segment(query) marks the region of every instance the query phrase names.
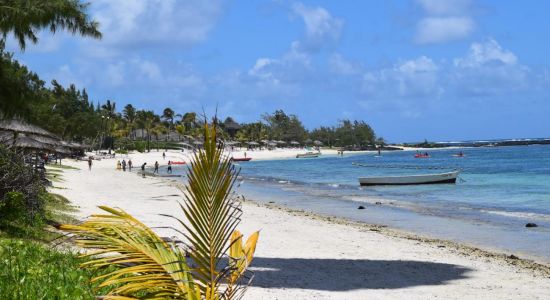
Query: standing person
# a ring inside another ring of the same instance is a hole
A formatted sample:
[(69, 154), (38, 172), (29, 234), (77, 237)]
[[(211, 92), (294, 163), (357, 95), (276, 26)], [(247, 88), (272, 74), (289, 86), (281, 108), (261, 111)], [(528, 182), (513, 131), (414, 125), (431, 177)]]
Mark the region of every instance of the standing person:
[(171, 161), (169, 161), (168, 164), (167, 173), (172, 174), (172, 168)]
[(145, 167), (147, 163), (146, 162), (141, 165), (141, 169), (143, 177), (145, 177)]
[(162, 157), (163, 155), (163, 160), (164, 160), (166, 156), (165, 152), (163, 152)]
[(158, 171), (159, 165), (158, 161), (156, 161), (154, 167), (154, 172), (152, 173), (157, 173), (158, 175), (159, 169)]
[(128, 161), (129, 172), (130, 171), (131, 173), (132, 169), (132, 162), (130, 158)]
[(247, 156), (246, 150), (244, 153), (244, 158), (248, 157)]
[(92, 165), (92, 158), (93, 157), (89, 156), (88, 161), (89, 171), (91, 171)]
[(379, 157), (381, 155), (381, 151), (379, 147), (378, 149), (378, 153)]
[(126, 162), (123, 158), (122, 165), (122, 169), (125, 173), (126, 169)]
[(116, 168), (117, 170), (121, 170), (121, 162), (119, 161), (117, 161), (117, 165)]

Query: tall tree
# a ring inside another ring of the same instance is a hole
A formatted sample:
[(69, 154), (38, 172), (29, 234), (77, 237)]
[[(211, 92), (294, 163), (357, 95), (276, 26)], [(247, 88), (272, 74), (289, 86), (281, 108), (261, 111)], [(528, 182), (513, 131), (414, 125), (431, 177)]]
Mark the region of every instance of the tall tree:
[(9, 33), (12, 33), (17, 40), (21, 49), (24, 50), (28, 41), (34, 43), (38, 42), (37, 33), (44, 29), (49, 29), (53, 34), (60, 29), (66, 30), (74, 34), (78, 34), (100, 39), (102, 35), (98, 29), (98, 23), (90, 18), (86, 11), (89, 4), (76, 0), (0, 0), (0, 32), (3, 41)]
[(132, 104), (128, 104), (124, 107), (123, 112), (123, 116), (127, 123), (128, 130), (131, 136), (133, 133), (133, 131), (136, 119), (136, 109), (134, 108)]
[(170, 108), (166, 108), (163, 110), (163, 114), (162, 117), (168, 124), (168, 131), (170, 132), (173, 127), (175, 112)]
[(188, 112), (183, 115), (182, 120), (183, 125), (184, 125), (187, 132), (191, 131), (192, 128), (196, 127), (196, 113), (192, 112)]

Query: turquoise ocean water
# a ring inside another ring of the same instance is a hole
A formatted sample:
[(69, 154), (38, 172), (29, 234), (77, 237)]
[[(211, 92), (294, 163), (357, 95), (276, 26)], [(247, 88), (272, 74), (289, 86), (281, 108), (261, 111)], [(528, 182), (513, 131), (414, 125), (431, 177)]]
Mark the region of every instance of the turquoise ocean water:
[[(406, 151), (383, 152), (381, 158), (371, 154), (346, 154), (342, 157), (324, 155), (319, 158), (244, 162), (239, 164), (240, 174), (238, 192), (257, 201), (270, 202), (324, 214), (347, 218), (352, 220), (389, 226), (427, 236), (452, 240), (503, 252), (550, 262), (550, 146), (527, 146), (450, 149), (429, 151), (432, 157), (428, 159), (414, 159), (414, 152)], [(367, 176), (441, 172), (446, 169), (461, 168), (462, 172), (456, 184), (400, 186), (359, 187), (358, 177)], [(538, 228), (525, 228), (527, 222), (537, 223)], [(460, 158), (451, 156), (461, 150), (466, 156)], [(355, 166), (351, 163), (361, 163), (370, 167)], [(358, 205), (366, 206), (364, 210), (357, 210)]]

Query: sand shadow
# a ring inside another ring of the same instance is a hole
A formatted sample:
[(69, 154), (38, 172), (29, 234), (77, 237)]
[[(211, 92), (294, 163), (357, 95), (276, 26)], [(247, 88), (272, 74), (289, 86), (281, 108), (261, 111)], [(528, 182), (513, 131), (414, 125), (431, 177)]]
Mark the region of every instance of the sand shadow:
[(467, 278), (466, 273), (472, 269), (456, 265), (440, 263), (417, 261), (389, 260), (360, 260), (338, 259), (314, 259), (292, 258), (287, 259), (256, 257), (251, 265), (255, 274), (252, 285), (257, 287), (270, 288), (294, 288), (333, 291), (344, 291), (360, 289), (393, 289), (424, 285), (437, 285), (446, 284), (452, 280)]

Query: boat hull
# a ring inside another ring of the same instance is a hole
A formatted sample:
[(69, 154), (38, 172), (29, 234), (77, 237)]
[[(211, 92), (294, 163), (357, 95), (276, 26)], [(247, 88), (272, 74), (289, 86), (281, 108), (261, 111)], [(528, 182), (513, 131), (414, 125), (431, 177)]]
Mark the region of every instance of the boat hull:
[(319, 157), (320, 153), (303, 153), (302, 154), (298, 154), (297, 153), (296, 158), (314, 158)]
[(247, 157), (249, 158), (231, 158), (231, 160), (237, 162), (249, 161), (253, 158)]
[(359, 182), (361, 186), (389, 185), (407, 185), (430, 184), (449, 184), (456, 183), (457, 176), (461, 172), (457, 171), (453, 171), (453, 172), (434, 174), (417, 175), (405, 176), (396, 176), (374, 177), (363, 177), (359, 178)]

